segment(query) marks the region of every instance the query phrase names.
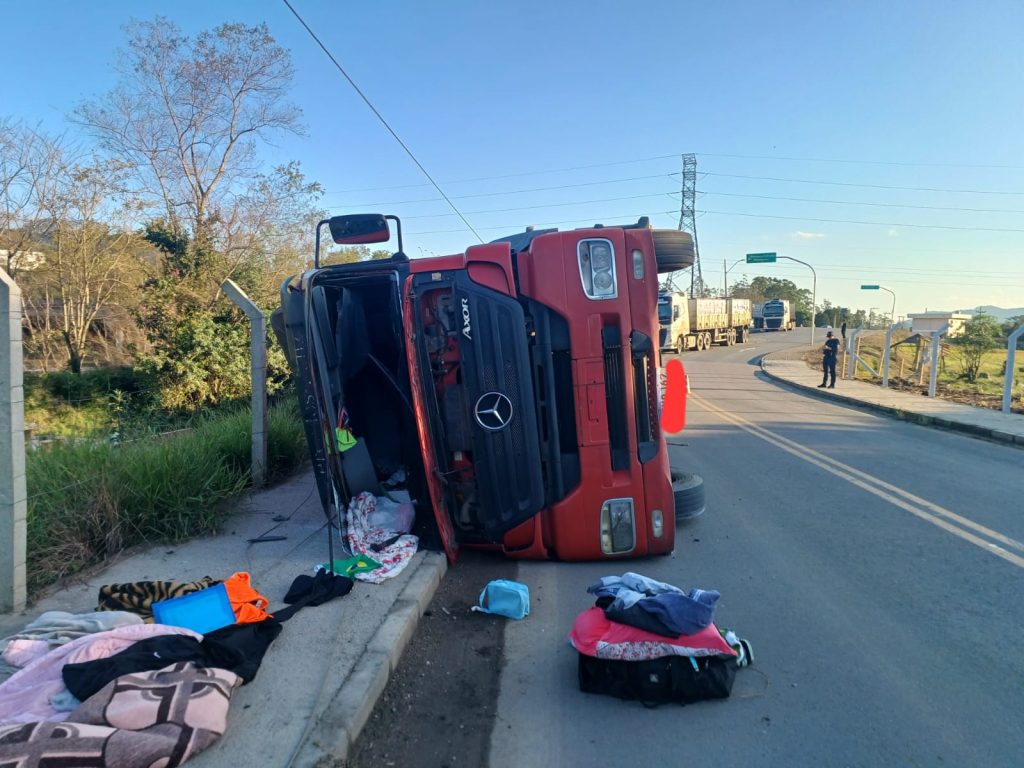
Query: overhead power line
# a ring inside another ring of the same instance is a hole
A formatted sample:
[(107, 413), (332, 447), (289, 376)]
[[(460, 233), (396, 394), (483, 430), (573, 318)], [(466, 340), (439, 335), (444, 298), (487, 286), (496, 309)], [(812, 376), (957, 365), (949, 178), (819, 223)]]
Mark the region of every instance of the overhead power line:
[(701, 172), (705, 176), (709, 176), (725, 178), (735, 178), (753, 180), (761, 180), (792, 183), (814, 184), (862, 188), (952, 193), (1004, 195), (1024, 195), (1023, 191), (1004, 191), (916, 187), (885, 185), (866, 184), (842, 182), (800, 179), (760, 176), (706, 172)]
[(814, 199), (794, 197), (747, 194), (701, 190), (698, 194), (707, 195), (745, 198), (829, 204), (894, 208), (904, 208), (908, 209), (984, 213), (1024, 214), (1024, 209), (986, 209), (959, 207), (909, 205), (911, 204), (869, 202)]
[[(677, 154), (663, 155), (593, 164), (529, 171), (445, 181), (444, 184), (457, 184), (506, 179), (537, 175), (543, 175), (639, 163), (679, 157)], [(402, 185), (344, 190), (335, 194), (344, 194), (360, 192), (395, 190), (430, 186), (426, 184), (413, 184), (411, 185)]]
[[(623, 214), (616, 214), (601, 216), (595, 216), (579, 219), (536, 222), (536, 226), (543, 227), (571, 224), (601, 223), (607, 226), (611, 222), (630, 222), (645, 216), (662, 216), (673, 217), (677, 215), (677, 210), (651, 212), (647, 211), (639, 213)], [(512, 224), (498, 225), (479, 228), (485, 231), (495, 231), (499, 230), (510, 231), (522, 230), (525, 225), (521, 222)], [(452, 234), (466, 231), (462, 228), (457, 229), (435, 230), (408, 232), (411, 235), (444, 234)]]
[[(659, 193), (578, 201), (573, 201), (558, 203), (550, 203), (538, 205), (473, 211), (466, 212), (470, 215), (500, 213), (561, 207), (627, 200), (645, 199), (655, 197), (670, 197), (678, 193), (672, 192)], [(410, 220), (453, 216), (453, 213), (405, 216), (402, 220)]]
[(284, 3), (306, 30), (311, 37), (324, 52), (342, 75), (349, 83), (392, 136), (399, 144), (438, 192), (451, 207), (471, 232), (483, 243), (483, 239), (472, 226), (416, 157), (358, 86), (328, 49), (317, 36), (288, 0), (283, 0)]
[[(859, 165), (875, 165), (905, 167), (939, 167), (993, 169), (1022, 169), (1024, 165), (1000, 164), (934, 163), (921, 162), (881, 161), (861, 159), (849, 159), (809, 158), (716, 153), (696, 153), (700, 156), (710, 157), (807, 162), (816, 162)], [(443, 181), (444, 184), (461, 184), (577, 171), (678, 158), (681, 152), (591, 164), (542, 169)], [(430, 184), (413, 184), (358, 188), (340, 191), (332, 194), (344, 194), (375, 191), (386, 191), (430, 186)], [(995, 191), (990, 194), (1003, 194)], [(917, 188), (906, 188), (912, 190)]]
[(750, 217), (755, 218), (766, 218), (799, 221), (807, 221), (831, 223), (847, 223), (851, 224), (928, 229), (957, 230), (964, 231), (979, 231), (1013, 233), (1024, 233), (1024, 229), (977, 227), (963, 227), (947, 225), (933, 225), (890, 222), (883, 222), (837, 219), (833, 219), (775, 215), (738, 212), (711, 211), (705, 209), (705, 213), (717, 215)]
[(747, 155), (742, 154), (707, 153), (696, 153), (704, 157), (730, 158), (806, 162), (814, 162), (844, 164), (913, 167), (962, 168), (995, 169), (1024, 169), (1024, 165), (1002, 164), (933, 163), (929, 162), (890, 161), (858, 159), (820, 158), (782, 156)]
[[(450, 199), (458, 200), (528, 193), (544, 191), (552, 191), (642, 180), (669, 178), (680, 175), (676, 172), (624, 178), (545, 187), (541, 187), (454, 196)], [(435, 197), (401, 201), (378, 201), (366, 203), (350, 204), (354, 207), (363, 207), (401, 205), (440, 201), (443, 199)]]

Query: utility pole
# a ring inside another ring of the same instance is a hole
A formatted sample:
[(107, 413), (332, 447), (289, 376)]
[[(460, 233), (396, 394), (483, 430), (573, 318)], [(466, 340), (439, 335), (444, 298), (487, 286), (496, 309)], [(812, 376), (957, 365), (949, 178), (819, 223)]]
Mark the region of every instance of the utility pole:
[(695, 197), (696, 189), (696, 170), (697, 164), (696, 155), (691, 153), (682, 155), (683, 168), (682, 172), (681, 209), (678, 230), (690, 233), (692, 237), (694, 246), (694, 262), (691, 268), (691, 277), (690, 298), (694, 297), (698, 293), (704, 293), (704, 284), (701, 271), (696, 224)]

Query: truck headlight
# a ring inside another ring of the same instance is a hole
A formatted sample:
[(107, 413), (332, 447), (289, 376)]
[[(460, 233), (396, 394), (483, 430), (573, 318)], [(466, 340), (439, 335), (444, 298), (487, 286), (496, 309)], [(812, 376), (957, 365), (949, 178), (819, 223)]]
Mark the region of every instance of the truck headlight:
[(584, 291), (588, 298), (596, 300), (617, 298), (617, 284), (615, 268), (614, 249), (610, 241), (606, 239), (586, 239), (580, 241), (578, 248), (578, 257), (581, 280)]
[(629, 498), (606, 500), (602, 506), (600, 519), (601, 546), (603, 554), (624, 554), (635, 548), (635, 520), (633, 500)]

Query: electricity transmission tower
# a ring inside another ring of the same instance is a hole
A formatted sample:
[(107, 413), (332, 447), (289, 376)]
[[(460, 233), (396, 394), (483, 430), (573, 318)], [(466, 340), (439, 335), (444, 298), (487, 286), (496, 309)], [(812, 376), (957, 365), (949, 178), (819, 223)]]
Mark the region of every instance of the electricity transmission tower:
[(694, 262), (691, 268), (691, 276), (690, 297), (704, 295), (705, 287), (701, 272), (696, 225), (695, 201), (696, 197), (696, 170), (697, 164), (696, 155), (691, 153), (682, 155), (683, 168), (682, 173), (682, 197), (680, 217), (678, 229), (690, 233), (692, 237), (694, 246)]

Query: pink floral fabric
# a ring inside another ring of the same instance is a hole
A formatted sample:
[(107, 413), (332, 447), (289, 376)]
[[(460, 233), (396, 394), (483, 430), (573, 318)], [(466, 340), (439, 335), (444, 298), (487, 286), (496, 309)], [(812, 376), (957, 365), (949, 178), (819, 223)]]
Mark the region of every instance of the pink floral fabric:
[(727, 643), (713, 624), (692, 635), (680, 635), (675, 638), (666, 637), (645, 631), (631, 626), (610, 621), (600, 608), (594, 607), (580, 614), (568, 636), (570, 643), (580, 653), (597, 658), (633, 661), (647, 660), (675, 655), (696, 657), (722, 655), (735, 656), (735, 652)]
[(382, 567), (370, 572), (352, 574), (358, 580), (378, 584), (401, 573), (412, 559), (418, 549), (418, 539), (415, 535), (401, 533), (372, 525), (371, 518), (376, 510), (377, 498), (366, 491), (353, 498), (350, 502), (345, 521), (344, 543), (352, 554), (364, 554), (381, 563)]

